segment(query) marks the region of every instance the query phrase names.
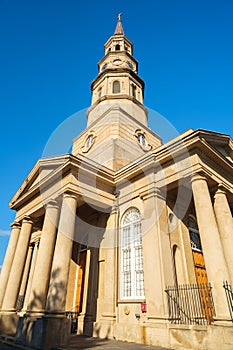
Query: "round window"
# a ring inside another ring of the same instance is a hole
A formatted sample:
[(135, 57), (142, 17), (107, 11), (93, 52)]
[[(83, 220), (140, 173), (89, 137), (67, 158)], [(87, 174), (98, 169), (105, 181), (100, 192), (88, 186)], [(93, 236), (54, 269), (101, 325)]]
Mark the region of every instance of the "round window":
[(92, 134), (90, 134), (87, 139), (86, 142), (86, 146), (85, 144), (86, 148), (89, 148), (93, 143), (94, 139), (94, 135)]
[(143, 147), (145, 147), (147, 145), (146, 140), (144, 134), (140, 133), (138, 133), (137, 137), (139, 144)]

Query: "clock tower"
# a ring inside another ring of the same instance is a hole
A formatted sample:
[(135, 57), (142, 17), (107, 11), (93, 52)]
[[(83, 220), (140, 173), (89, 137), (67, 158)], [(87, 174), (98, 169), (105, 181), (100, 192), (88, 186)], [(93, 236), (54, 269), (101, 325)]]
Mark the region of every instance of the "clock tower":
[(161, 139), (148, 128), (148, 115), (147, 110), (143, 103), (144, 93), (144, 81), (138, 76), (138, 62), (133, 56), (133, 43), (125, 36), (121, 19), (121, 14), (119, 14), (115, 32), (107, 41), (104, 46), (104, 57), (98, 62), (98, 74), (91, 84), (92, 96), (92, 102), (90, 107), (87, 112), (87, 129), (73, 141), (73, 154), (76, 155), (83, 153), (87, 156), (112, 169), (117, 170), (134, 160), (143, 154), (150, 151), (161, 144)]

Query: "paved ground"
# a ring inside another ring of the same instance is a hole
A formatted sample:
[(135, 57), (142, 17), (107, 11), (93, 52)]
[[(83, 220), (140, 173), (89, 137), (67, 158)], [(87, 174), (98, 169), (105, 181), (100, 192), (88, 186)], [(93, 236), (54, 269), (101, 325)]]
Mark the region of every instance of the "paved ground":
[(69, 349), (76, 349), (81, 350), (85, 349), (100, 350), (120, 350), (122, 349), (129, 350), (169, 350), (164, 348), (160, 347), (149, 346), (140, 344), (131, 343), (113, 340), (106, 340), (95, 338), (91, 338), (76, 336), (74, 336), (70, 341), (70, 345)]
[[(128, 350), (171, 350), (171, 349), (159, 347), (143, 345), (139, 344), (125, 342), (113, 340), (106, 340), (81, 336), (71, 336), (70, 342), (70, 346), (66, 348), (58, 348), (56, 349), (73, 350), (83, 350), (87, 349), (92, 350), (123, 350), (121, 349)], [(0, 350), (10, 350), (14, 349), (29, 350), (29, 348), (14, 344), (10, 344), (10, 342), (4, 342), (0, 339)]]

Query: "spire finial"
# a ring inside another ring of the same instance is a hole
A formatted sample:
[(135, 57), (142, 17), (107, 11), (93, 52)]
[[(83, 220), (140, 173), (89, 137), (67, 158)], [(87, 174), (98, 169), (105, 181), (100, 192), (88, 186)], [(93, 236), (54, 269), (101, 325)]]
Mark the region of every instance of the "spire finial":
[(124, 35), (124, 31), (122, 25), (121, 19), (122, 15), (122, 13), (119, 13), (118, 16), (118, 20), (117, 25), (115, 30), (114, 35)]
[(122, 13), (119, 13), (118, 16), (118, 21), (121, 21)]

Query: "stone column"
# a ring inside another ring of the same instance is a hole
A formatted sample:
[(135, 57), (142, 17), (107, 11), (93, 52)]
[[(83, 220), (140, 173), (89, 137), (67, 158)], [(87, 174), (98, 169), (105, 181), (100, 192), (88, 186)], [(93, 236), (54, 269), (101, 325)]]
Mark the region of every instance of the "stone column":
[(225, 292), (223, 286), (223, 280), (229, 280), (229, 275), (228, 270), (223, 252), (222, 246), (216, 220), (213, 208), (206, 178), (199, 174), (194, 174), (192, 180), (192, 188), (197, 218), (205, 262), (208, 279), (213, 288), (213, 295), (216, 312), (216, 320), (222, 321), (229, 320), (229, 314)]
[(27, 286), (31, 264), (32, 255), (33, 251), (33, 245), (29, 245), (27, 256), (23, 273), (23, 275), (21, 283), (18, 297), (16, 305), (16, 309), (21, 311), (23, 309), (25, 294)]
[(233, 229), (232, 216), (231, 212), (226, 195), (226, 191), (222, 185), (219, 186), (214, 198), (214, 208), (217, 221), (220, 235), (223, 248), (229, 272), (231, 285), (233, 286)]
[(73, 241), (75, 230), (76, 211), (77, 205), (77, 197), (71, 194), (65, 193), (63, 199), (58, 230), (58, 231), (54, 255), (50, 280), (50, 284), (47, 299), (46, 310), (48, 314), (64, 314), (65, 310), (66, 298), (70, 263), (72, 252)]
[(54, 250), (56, 238), (58, 221), (59, 215), (59, 209), (58, 205), (56, 201), (52, 200), (46, 205), (46, 209), (42, 232), (40, 242), (39, 250), (34, 272), (33, 277), (29, 300), (27, 310), (30, 312), (43, 313), (44, 311), (48, 289), (53, 257)]
[(78, 334), (84, 334), (85, 317), (87, 313), (87, 308), (88, 292), (89, 286), (88, 286), (90, 278), (89, 275), (90, 277), (91, 258), (91, 252), (89, 248), (86, 253), (86, 260), (84, 276), (85, 276), (84, 280), (83, 293), (82, 307), (82, 311), (79, 317), (78, 324)]
[(19, 295), (20, 296), (24, 296), (25, 294), (26, 289), (27, 285), (28, 279), (31, 263), (32, 256), (33, 250), (33, 245), (29, 245), (29, 247), (26, 260), (24, 269), (23, 276), (20, 288)]
[(12, 225), (11, 223), (12, 230), (5, 257), (0, 276), (0, 310), (2, 305), (2, 304), (6, 289), (12, 265), (13, 260), (15, 253), (16, 248), (21, 227), (20, 223), (16, 222), (15, 221)]
[(35, 267), (37, 259), (39, 247), (39, 241), (38, 241), (34, 243), (34, 246), (32, 260), (29, 276), (27, 286), (26, 292), (24, 300), (23, 310), (24, 312), (28, 309), (27, 308), (29, 301), (30, 294), (32, 283), (32, 281), (34, 274)]
[(22, 277), (26, 260), (27, 254), (32, 228), (33, 223), (30, 217), (25, 217), (22, 222), (22, 225), (18, 241), (10, 274), (6, 290), (5, 295), (2, 306), (2, 311), (15, 312), (15, 309), (18, 296)]

